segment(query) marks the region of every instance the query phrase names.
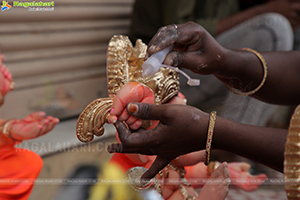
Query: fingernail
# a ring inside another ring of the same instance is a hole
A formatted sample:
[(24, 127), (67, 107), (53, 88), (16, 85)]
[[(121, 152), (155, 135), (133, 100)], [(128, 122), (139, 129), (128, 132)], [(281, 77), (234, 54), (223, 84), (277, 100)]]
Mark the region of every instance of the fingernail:
[(112, 108), (110, 113), (113, 113), (114, 109), (115, 108)]
[(141, 126), (137, 124), (136, 123), (135, 127), (138, 128)]
[(43, 129), (42, 128), (41, 124), (39, 127), (39, 130)]
[(133, 103), (129, 103), (127, 107), (129, 112), (132, 113), (136, 113), (138, 110), (138, 106), (137, 105)]
[(45, 125), (48, 125), (49, 123), (49, 121), (47, 121), (46, 120)]

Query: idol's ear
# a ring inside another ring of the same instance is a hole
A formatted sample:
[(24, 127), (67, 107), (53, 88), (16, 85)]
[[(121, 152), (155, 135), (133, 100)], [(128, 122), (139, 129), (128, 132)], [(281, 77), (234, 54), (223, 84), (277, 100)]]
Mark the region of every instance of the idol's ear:
[(108, 122), (107, 119), (112, 107), (112, 98), (101, 98), (95, 100), (88, 105), (82, 112), (79, 117), (76, 126), (76, 134), (78, 139), (82, 142), (90, 142), (94, 139), (94, 135), (99, 136), (103, 135), (104, 131), (104, 124)]

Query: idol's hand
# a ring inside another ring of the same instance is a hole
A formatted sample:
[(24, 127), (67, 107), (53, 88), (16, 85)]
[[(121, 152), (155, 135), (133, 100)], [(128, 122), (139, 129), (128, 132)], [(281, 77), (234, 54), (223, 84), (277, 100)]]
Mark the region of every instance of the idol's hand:
[(0, 91), (1, 95), (5, 96), (8, 91), (12, 90), (12, 76), (11, 74), (3, 63), (3, 59), (4, 59), (3, 55), (0, 54)]
[(46, 114), (43, 112), (36, 112), (29, 115), (21, 120), (15, 120), (12, 124), (10, 131), (11, 137), (17, 140), (27, 140), (31, 139), (36, 138), (45, 134), (52, 130), (59, 121), (59, 119), (49, 116), (45, 117)]
[(143, 178), (152, 178), (162, 169), (175, 158), (181, 155), (203, 149), (205, 148), (206, 137), (208, 125), (209, 115), (196, 108), (183, 105), (173, 105), (169, 104), (161, 105), (155, 105), (140, 103), (129, 103), (126, 110), (133, 116), (144, 119), (160, 120), (159, 124), (153, 129), (148, 130), (142, 129), (132, 132), (130, 130), (125, 124), (119, 121), (115, 123), (119, 136), (121, 144), (113, 144), (108, 147), (108, 152), (112, 153), (116, 152), (121, 153), (137, 153), (151, 155), (158, 155), (150, 169), (144, 174)]
[(221, 69), (225, 59), (225, 53), (227, 50), (219, 44), (216, 41), (202, 26), (193, 22), (188, 22), (188, 23), (176, 25), (171, 25), (163, 27), (159, 30), (149, 43), (146, 58), (170, 45), (174, 44), (174, 50), (166, 58), (164, 62), (165, 64), (177, 67), (187, 68), (196, 73), (203, 74), (215, 74)]
[(108, 121), (109, 123), (113, 123), (118, 120), (121, 121), (125, 121), (128, 126), (130, 126), (131, 129), (136, 130), (142, 125), (142, 120), (132, 116), (127, 112), (126, 107), (130, 102), (140, 102), (152, 104), (154, 103), (154, 98), (155, 98), (152, 90), (146, 86), (140, 83), (136, 82), (129, 82), (123, 86), (117, 93), (115, 97), (113, 99), (113, 103), (111, 112), (109, 116), (108, 117)]

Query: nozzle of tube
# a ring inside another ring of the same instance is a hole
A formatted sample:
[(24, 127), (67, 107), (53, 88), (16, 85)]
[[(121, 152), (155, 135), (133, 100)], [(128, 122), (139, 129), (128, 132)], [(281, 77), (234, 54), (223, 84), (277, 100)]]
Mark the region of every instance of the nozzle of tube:
[(191, 78), (184, 72), (177, 68), (167, 65), (162, 64), (166, 57), (168, 53), (172, 51), (173, 47), (173, 45), (170, 45), (164, 49), (154, 54), (143, 63), (142, 67), (143, 71), (142, 76), (145, 77), (151, 75), (153, 75), (158, 72), (161, 67), (165, 67), (170, 68), (180, 73), (188, 79), (187, 84), (191, 86), (196, 86), (200, 85), (200, 80)]
[(143, 72), (142, 76), (145, 77), (151, 75), (153, 75), (158, 72), (161, 67), (161, 66), (167, 55), (167, 54), (171, 52), (173, 48), (173, 45), (170, 45), (164, 49), (154, 54), (144, 62), (142, 66)]

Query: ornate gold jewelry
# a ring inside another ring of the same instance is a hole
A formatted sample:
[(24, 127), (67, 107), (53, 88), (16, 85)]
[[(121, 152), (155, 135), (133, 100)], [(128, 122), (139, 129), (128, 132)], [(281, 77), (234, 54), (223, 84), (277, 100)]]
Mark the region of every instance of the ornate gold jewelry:
[(169, 171), (168, 167), (163, 168), (165, 169), (166, 173), (166, 178), (169, 178)]
[(186, 173), (186, 169), (185, 171), (184, 167), (179, 168), (172, 163), (170, 163), (166, 166), (173, 170), (179, 173), (180, 177), (180, 178), (184, 178)]
[(261, 62), (263, 66), (264, 73), (263, 78), (259, 86), (255, 89), (249, 92), (244, 92), (246, 93), (239, 92), (235, 90), (230, 87), (228, 86), (230, 85), (226, 85), (229, 90), (236, 94), (245, 96), (252, 95), (262, 88), (262, 87), (265, 83), (267, 78), (268, 71), (267, 64), (265, 60), (261, 54), (254, 50), (249, 48), (242, 48), (239, 50), (244, 50), (249, 51), (253, 53), (258, 57)]
[(137, 191), (141, 191), (147, 189), (151, 186), (152, 186), (154, 182), (156, 183), (156, 181), (153, 181), (157, 178), (155, 178), (146, 183), (142, 183), (141, 181), (141, 177), (147, 170), (146, 168), (142, 167), (133, 167), (129, 169), (128, 169), (125, 175), (133, 189)]
[(189, 195), (186, 189), (183, 185), (180, 185), (180, 189), (183, 197), (184, 197), (184, 200), (195, 200), (198, 195), (196, 193), (195, 196), (193, 196)]
[(285, 147), (284, 159), (284, 166), (285, 184), (285, 188), (287, 195), (288, 199), (300, 199), (300, 165), (300, 106), (298, 106), (295, 111), (292, 117), (290, 122), (289, 131)]
[(97, 99), (90, 103), (82, 112), (79, 117), (77, 121), (76, 128), (76, 134), (78, 139), (82, 142), (89, 142), (93, 140), (94, 136), (94, 135), (99, 136), (103, 135), (104, 131), (103, 125), (108, 122), (107, 121), (107, 116), (108, 116), (110, 111), (111, 111), (112, 102), (112, 98), (100, 98), (102, 99)]
[[(94, 101), (87, 106), (80, 115), (76, 127), (76, 133), (79, 140), (83, 142), (89, 142), (93, 140), (94, 135), (101, 136), (104, 132), (103, 126), (107, 121), (107, 117), (111, 109), (112, 103), (112, 99), (120, 89), (122, 86), (131, 81), (135, 81), (143, 84), (150, 88), (154, 92), (155, 98), (155, 104), (160, 104), (166, 102), (173, 97), (178, 94), (179, 88), (179, 81), (178, 72), (172, 69), (162, 67), (159, 72), (154, 75), (143, 78), (142, 75), (142, 66), (146, 53), (147, 47), (139, 38), (136, 42), (135, 48), (132, 44), (127, 36), (117, 35), (112, 37), (108, 45), (107, 58), (107, 68), (108, 90), (109, 98), (101, 98)], [(148, 127), (151, 125), (149, 121), (143, 121), (143, 127)]]
[(15, 121), (15, 119), (13, 119), (6, 121), (1, 127), (2, 130), (1, 130), (4, 136), (6, 136), (7, 140), (8, 138), (7, 142), (15, 144), (15, 143), (19, 143), (23, 141), (21, 140), (19, 140), (12, 137), (11, 132), (11, 127), (12, 125)]
[(204, 164), (207, 165), (209, 164), (210, 157), (210, 153), (212, 141), (214, 128), (215, 124), (216, 116), (217, 112), (216, 111), (212, 111), (210, 114), (210, 117), (209, 124), (207, 137), (206, 148), (204, 160)]

